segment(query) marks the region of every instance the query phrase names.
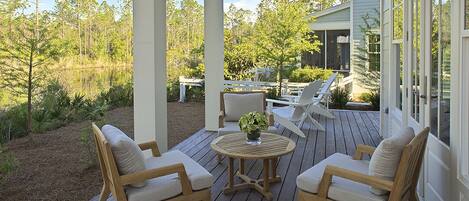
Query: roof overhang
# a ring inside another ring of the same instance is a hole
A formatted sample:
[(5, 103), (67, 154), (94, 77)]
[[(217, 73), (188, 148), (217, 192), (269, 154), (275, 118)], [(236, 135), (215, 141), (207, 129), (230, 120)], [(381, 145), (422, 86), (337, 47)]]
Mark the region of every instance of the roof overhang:
[(349, 0), (348, 2), (332, 7), (325, 10), (324, 10), (317, 12), (311, 14), (311, 16), (316, 18), (330, 14), (336, 12), (349, 8), (350, 8), (351, 4)]
[(346, 30), (350, 29), (350, 22), (348, 21), (340, 21), (336, 22), (330, 22), (316, 23), (312, 23), (310, 26), (310, 27), (313, 31), (326, 30)]

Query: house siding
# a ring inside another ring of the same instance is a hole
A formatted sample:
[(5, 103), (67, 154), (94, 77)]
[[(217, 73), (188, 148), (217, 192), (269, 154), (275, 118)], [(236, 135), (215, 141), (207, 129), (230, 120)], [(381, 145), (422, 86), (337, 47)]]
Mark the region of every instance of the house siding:
[[(365, 25), (362, 18), (364, 16), (367, 14), (371, 16), (379, 19), (380, 1), (378, 0), (351, 0), (351, 14), (350, 18), (352, 19), (351, 26), (351, 45), (350, 43), (351, 49), (351, 69), (352, 75), (354, 70), (354, 63), (355, 56), (352, 56), (358, 54), (357, 47), (363, 46), (365, 43), (363, 35), (361, 31), (360, 27)], [(353, 98), (358, 98), (359, 95), (365, 91), (365, 90), (361, 88), (355, 80), (352, 85), (352, 94)], [(378, 33), (380, 28), (377, 28)]]

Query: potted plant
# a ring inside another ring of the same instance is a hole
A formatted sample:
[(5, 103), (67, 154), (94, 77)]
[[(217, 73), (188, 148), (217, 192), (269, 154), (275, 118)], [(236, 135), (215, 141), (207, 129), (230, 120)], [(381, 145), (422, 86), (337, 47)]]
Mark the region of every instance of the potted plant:
[(268, 121), (265, 115), (258, 112), (250, 112), (246, 114), (245, 114), (240, 118), (239, 123), (240, 130), (245, 133), (246, 133), (247, 137), (247, 143), (250, 144), (260, 144), (261, 142), (260, 136), (261, 132), (261, 131), (265, 131), (268, 127)]

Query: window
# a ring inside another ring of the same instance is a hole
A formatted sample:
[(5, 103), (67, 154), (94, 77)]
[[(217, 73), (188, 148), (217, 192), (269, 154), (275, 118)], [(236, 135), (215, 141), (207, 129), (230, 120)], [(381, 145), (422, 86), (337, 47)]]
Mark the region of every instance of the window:
[(393, 49), (394, 54), (393, 59), (395, 62), (395, 68), (397, 69), (395, 77), (397, 85), (396, 87), (397, 93), (395, 101), (398, 108), (402, 110), (402, 104), (403, 82), (403, 76), (404, 72), (403, 63), (403, 34), (403, 23), (404, 19), (403, 0), (392, 0), (392, 13), (393, 31), (392, 35)]
[(380, 35), (378, 34), (372, 34), (368, 35), (368, 59), (369, 57), (368, 69), (371, 71), (379, 71), (380, 69)]
[(450, 18), (451, 2), (444, 0), (433, 0), (432, 7), (433, 16), (432, 25), (432, 44), (431, 83), (431, 109), (430, 113), (431, 129), (431, 133), (437, 137), (443, 142), (449, 145), (450, 117), (450, 109), (451, 91), (450, 87), (451, 79), (451, 67), (450, 63), (451, 55), (451, 42), (450, 44), (451, 35)]
[(466, 0), (465, 3), (465, 29), (469, 29), (469, 0)]
[(350, 30), (332, 30), (327, 32), (326, 36), (327, 40), (327, 68), (338, 71), (350, 71)]

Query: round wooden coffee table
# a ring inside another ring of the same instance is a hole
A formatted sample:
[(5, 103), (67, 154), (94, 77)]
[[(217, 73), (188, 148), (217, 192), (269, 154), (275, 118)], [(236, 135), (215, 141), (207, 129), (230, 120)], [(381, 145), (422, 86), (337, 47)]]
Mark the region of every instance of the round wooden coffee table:
[[(277, 134), (261, 133), (261, 137), (262, 143), (258, 145), (251, 145), (246, 143), (246, 134), (242, 133), (234, 133), (221, 136), (212, 141), (211, 146), (213, 150), (219, 154), (224, 155), (228, 158), (228, 183), (224, 190), (225, 194), (231, 193), (237, 190), (248, 188), (256, 189), (260, 193), (268, 200), (272, 200), (272, 194), (270, 191), (270, 183), (279, 182), (281, 181), (281, 177), (276, 172), (278, 157), (291, 153), (297, 145), (294, 142), (288, 138)], [(249, 177), (245, 174), (245, 159), (259, 160), (263, 160), (263, 179), (256, 180)], [(239, 169), (235, 174), (234, 171), (234, 159), (239, 159)], [(239, 177), (243, 182), (239, 184), (234, 184), (234, 176)]]

